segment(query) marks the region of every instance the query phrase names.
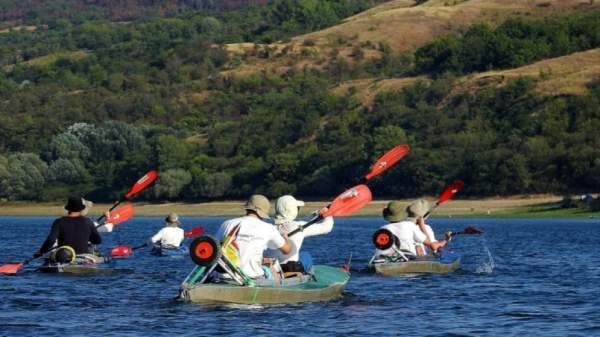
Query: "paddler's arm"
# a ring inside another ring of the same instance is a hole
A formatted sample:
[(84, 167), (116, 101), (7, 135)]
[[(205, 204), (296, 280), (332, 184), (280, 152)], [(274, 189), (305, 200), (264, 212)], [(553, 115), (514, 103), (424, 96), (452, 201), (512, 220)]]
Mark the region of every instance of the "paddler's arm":
[(41, 247), (38, 251), (34, 253), (33, 257), (38, 257), (42, 255), (52, 248), (58, 237), (59, 231), (58, 225), (56, 221), (52, 224), (51, 230), (46, 239)]
[(96, 227), (92, 221), (90, 220), (89, 219), (89, 224), (91, 228), (91, 231), (90, 236), (88, 241), (93, 244), (97, 245), (102, 243), (102, 238), (99, 233)]
[(292, 251), (292, 246), (289, 239), (288, 238), (287, 234), (283, 234), (282, 236), (285, 240), (285, 244), (282, 246), (278, 248), (282, 253), (287, 255), (288, 254)]
[[(332, 231), (334, 223), (333, 217), (325, 217), (320, 221), (311, 226), (307, 227), (303, 231), (305, 237), (329, 234)], [(323, 207), (318, 213), (322, 214), (329, 210), (327, 207)]]

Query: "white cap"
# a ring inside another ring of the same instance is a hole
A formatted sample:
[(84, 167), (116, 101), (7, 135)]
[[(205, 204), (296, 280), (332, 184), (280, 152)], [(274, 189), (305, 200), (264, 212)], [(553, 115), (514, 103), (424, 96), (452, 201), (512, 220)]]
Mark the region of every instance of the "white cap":
[(286, 222), (293, 221), (297, 217), (298, 213), (298, 207), (301, 207), (305, 205), (304, 201), (296, 200), (293, 196), (289, 195), (285, 195), (277, 199), (275, 210), (276, 212), (274, 219), (275, 224), (281, 224)]

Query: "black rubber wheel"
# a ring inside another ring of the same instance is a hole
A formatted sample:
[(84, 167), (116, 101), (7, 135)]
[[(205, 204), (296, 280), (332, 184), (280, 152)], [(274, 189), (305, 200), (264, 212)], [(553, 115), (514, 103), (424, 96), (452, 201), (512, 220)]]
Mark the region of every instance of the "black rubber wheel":
[(397, 237), (393, 233), (387, 229), (378, 229), (373, 235), (372, 239), (373, 243), (377, 249), (384, 250), (391, 248), (397, 241)]
[(219, 259), (221, 255), (221, 250), (220, 246), (218, 242), (214, 237), (207, 235), (203, 235), (193, 240), (189, 247), (189, 253), (193, 262), (200, 266), (207, 266), (211, 265)]

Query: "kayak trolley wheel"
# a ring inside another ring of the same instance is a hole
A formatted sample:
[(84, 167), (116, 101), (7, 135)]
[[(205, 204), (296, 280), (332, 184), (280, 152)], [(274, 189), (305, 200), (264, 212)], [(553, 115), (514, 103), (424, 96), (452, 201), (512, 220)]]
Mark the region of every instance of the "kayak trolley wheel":
[(375, 246), (375, 247), (381, 250), (385, 250), (391, 248), (394, 244), (397, 239), (388, 229), (378, 229), (373, 235), (373, 242)]
[(220, 246), (218, 242), (214, 237), (207, 235), (203, 235), (193, 240), (189, 247), (189, 251), (192, 261), (196, 264), (200, 266), (208, 266), (214, 263), (221, 255), (221, 251)]

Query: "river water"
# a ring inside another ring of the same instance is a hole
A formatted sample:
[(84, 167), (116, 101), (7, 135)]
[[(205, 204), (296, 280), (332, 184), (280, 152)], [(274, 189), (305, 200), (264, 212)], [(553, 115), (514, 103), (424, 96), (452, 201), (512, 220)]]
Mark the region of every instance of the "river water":
[[(190, 258), (153, 257), (146, 251), (138, 251), (130, 258), (117, 261), (120, 268), (134, 268), (134, 272), (100, 276), (78, 276), (47, 275), (34, 272), (35, 262), (15, 276), (0, 276), (0, 336), (169, 336), (174, 335), (193, 336), (222, 335), (245, 336), (344, 336), (348, 335), (489, 336), (577, 336), (600, 335), (600, 220), (545, 219), (541, 220), (507, 219), (431, 219), (430, 223), (440, 237), (445, 230), (459, 230), (467, 226), (475, 226), (485, 231), (483, 236), (458, 236), (451, 242), (451, 250), (463, 253), (463, 264), (457, 272), (447, 275), (385, 277), (369, 274), (364, 270), (373, 250), (370, 236), (382, 223), (381, 218), (346, 218), (337, 220), (333, 232), (326, 236), (307, 239), (303, 248), (311, 252), (316, 263), (340, 266), (352, 255), (352, 276), (342, 299), (333, 302), (292, 305), (252, 306), (235, 305), (213, 306), (182, 303), (174, 300), (181, 282), (193, 267)], [(0, 264), (27, 259), (42, 243), (53, 219), (48, 217), (0, 217)], [(135, 246), (142, 243), (162, 226), (162, 218), (139, 217), (119, 226), (113, 233), (105, 235), (104, 251), (118, 244)], [(203, 225), (210, 234), (224, 218), (182, 217), (183, 227), (188, 228)]]

